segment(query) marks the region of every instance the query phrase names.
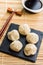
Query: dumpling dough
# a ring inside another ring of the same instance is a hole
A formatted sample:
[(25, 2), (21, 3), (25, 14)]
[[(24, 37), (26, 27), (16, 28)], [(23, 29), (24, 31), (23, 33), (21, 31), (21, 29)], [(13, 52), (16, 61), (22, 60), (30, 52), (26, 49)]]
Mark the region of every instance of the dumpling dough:
[(17, 40), (20, 38), (19, 33), (17, 30), (13, 30), (9, 32), (8, 33), (8, 39), (12, 41)]
[(16, 40), (10, 44), (10, 49), (16, 52), (18, 52), (22, 49), (23, 45), (19, 40)]
[(29, 26), (27, 25), (29, 24), (23, 24), (19, 26), (19, 30), (20, 34), (25, 35), (27, 35), (31, 30)]
[(29, 33), (26, 37), (27, 42), (29, 42), (33, 44), (36, 44), (39, 40), (39, 36), (35, 33)]
[(33, 44), (27, 44), (24, 49), (24, 53), (27, 57), (28, 56), (36, 54), (37, 50), (37, 47)]

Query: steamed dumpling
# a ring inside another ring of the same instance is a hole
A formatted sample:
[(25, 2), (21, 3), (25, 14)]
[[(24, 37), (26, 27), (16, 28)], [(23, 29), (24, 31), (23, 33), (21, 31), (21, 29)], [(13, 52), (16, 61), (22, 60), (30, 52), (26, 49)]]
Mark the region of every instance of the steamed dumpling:
[(9, 32), (8, 33), (8, 39), (12, 41), (17, 40), (20, 38), (19, 33), (17, 30), (13, 30)]
[(26, 37), (27, 42), (29, 42), (33, 44), (36, 44), (39, 40), (39, 36), (35, 33), (29, 33)]
[(29, 26), (27, 25), (29, 24), (23, 24), (19, 26), (19, 30), (20, 34), (25, 35), (27, 35), (31, 30)]
[(27, 44), (24, 49), (24, 53), (27, 57), (28, 56), (36, 54), (37, 50), (37, 47), (33, 44), (29, 43), (31, 44)]
[(19, 40), (16, 40), (10, 44), (10, 49), (16, 52), (18, 52), (22, 49), (23, 45)]

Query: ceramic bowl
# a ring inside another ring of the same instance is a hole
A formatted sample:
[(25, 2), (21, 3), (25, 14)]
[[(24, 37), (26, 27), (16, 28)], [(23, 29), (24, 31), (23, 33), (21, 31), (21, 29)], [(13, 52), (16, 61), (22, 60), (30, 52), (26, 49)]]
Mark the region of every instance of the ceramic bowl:
[(42, 5), (42, 7), (40, 9), (34, 10), (27, 7), (26, 6), (25, 4), (26, 0), (22, 0), (22, 4), (25, 9), (29, 11), (34, 13), (38, 13), (42, 11), (43, 9), (43, 5), (41, 1), (40, 1)]

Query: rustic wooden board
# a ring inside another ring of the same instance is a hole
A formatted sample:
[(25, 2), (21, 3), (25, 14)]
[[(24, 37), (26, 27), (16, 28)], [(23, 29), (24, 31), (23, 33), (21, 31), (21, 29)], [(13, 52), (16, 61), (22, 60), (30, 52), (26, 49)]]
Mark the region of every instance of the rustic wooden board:
[[(19, 24), (28, 23), (26, 24), (30, 25), (30, 27), (35, 29), (38, 30), (39, 30), (43, 32), (43, 11), (37, 14), (32, 14), (28, 12), (26, 12), (23, 8), (23, 15), (20, 17), (14, 14), (14, 15), (6, 30), (2, 38), (1, 40), (0, 38), (0, 44), (1, 44), (3, 39), (4, 39), (6, 32), (10, 24), (10, 23), (14, 22), (13, 23), (17, 24), (21, 25)], [(42, 43), (40, 48), (39, 55), (38, 55), (36, 63), (32, 63), (28, 61), (27, 61), (14, 57), (11, 56), (3, 53), (0, 53), (0, 65), (43, 65), (43, 40), (42, 38)], [(4, 23), (10, 14), (6, 12), (7, 7), (5, 7), (6, 5), (6, 1), (4, 0), (0, 0), (0, 20), (1, 24), (0, 25), (0, 29), (1, 29), (3, 25), (3, 21)], [(7, 4), (8, 6), (12, 6), (12, 3), (14, 6), (13, 1), (16, 1), (14, 0), (7, 0)], [(19, 1), (19, 5), (21, 5), (20, 0), (15, 0), (18, 1)], [(17, 3), (15, 3), (16, 5), (17, 7)], [(3, 6), (2, 7), (2, 5), (3, 5)], [(2, 11), (2, 9), (3, 9), (3, 10)]]

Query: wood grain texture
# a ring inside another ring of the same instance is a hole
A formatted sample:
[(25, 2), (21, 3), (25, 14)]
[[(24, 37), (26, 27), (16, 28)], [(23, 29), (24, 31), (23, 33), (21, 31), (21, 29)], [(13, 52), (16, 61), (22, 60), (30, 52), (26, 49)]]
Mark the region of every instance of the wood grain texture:
[[(37, 14), (31, 14), (31, 13), (27, 12), (23, 9), (23, 15), (20, 17), (20, 16), (18, 16), (15, 13), (12, 19), (10, 22), (3, 36), (2, 39), (0, 39), (0, 46), (2, 42), (7, 31), (7, 29), (9, 28), (9, 26), (11, 23), (19, 24), (19, 25), (24, 23), (26, 23), (31, 26), (30, 27), (40, 31), (39, 30), (43, 32), (43, 11)], [(40, 50), (37, 59), (36, 63), (32, 63), (33, 62), (25, 61), (25, 60), (18, 58), (0, 52), (0, 65), (43, 65), (43, 39), (42, 39), (42, 44), (41, 44)], [(12, 8), (15, 8), (16, 11), (16, 8), (19, 10), (21, 10), (23, 7), (21, 7), (23, 5), (21, 4), (21, 0), (6, 0), (6, 1), (5, 0), (0, 0), (0, 30), (2, 27), (4, 22), (5, 23), (6, 20), (10, 14), (6, 12), (8, 6), (10, 7), (11, 6)], [(20, 5), (20, 8), (19, 8)], [(15, 7), (17, 7), (15, 8)], [(16, 6), (15, 6), (16, 5)]]

